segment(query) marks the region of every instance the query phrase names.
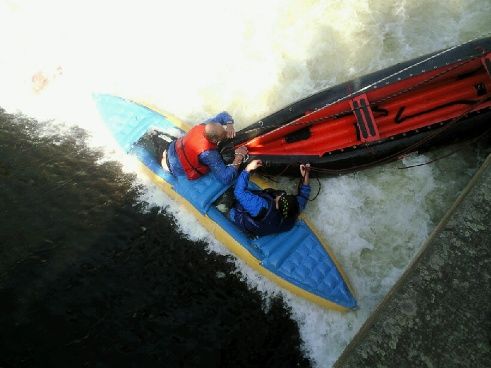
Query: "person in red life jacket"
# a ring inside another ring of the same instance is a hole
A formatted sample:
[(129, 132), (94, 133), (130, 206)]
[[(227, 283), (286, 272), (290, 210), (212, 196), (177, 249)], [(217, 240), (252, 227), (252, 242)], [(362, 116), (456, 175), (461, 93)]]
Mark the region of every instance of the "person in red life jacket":
[(217, 149), (219, 142), (235, 136), (235, 131), (233, 127), (234, 122), (231, 116), (227, 112), (223, 112), (199, 125), (195, 126), (182, 137), (176, 140), (163, 136), (154, 135), (154, 144), (159, 147), (157, 155), (163, 168), (169, 171), (176, 176), (185, 176), (190, 180), (195, 180), (207, 174), (211, 171), (218, 180), (225, 184), (231, 184), (238, 174), (239, 167), (244, 160), (247, 154), (247, 148), (244, 146), (235, 150), (235, 156), (233, 161), (230, 165), (226, 165)]
[(258, 191), (252, 191), (248, 189), (248, 183), (251, 171), (252, 171), (263, 165), (260, 160), (252, 160), (240, 174), (234, 189), (234, 194), (236, 201), (229, 213), (229, 217), (240, 229), (249, 234), (256, 236), (262, 236), (287, 231), (293, 227), (298, 216), (304, 209), (309, 198), (311, 188), (309, 184), (310, 164), (300, 165), (300, 171), (302, 178), (297, 195), (288, 195), (283, 191), (279, 191), (271, 189), (266, 189)]

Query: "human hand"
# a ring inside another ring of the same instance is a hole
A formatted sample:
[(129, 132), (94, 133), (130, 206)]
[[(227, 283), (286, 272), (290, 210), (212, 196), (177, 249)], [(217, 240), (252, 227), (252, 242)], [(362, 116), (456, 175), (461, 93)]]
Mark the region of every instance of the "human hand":
[(227, 138), (234, 138), (236, 134), (235, 131), (233, 123), (227, 123), (226, 126), (225, 131), (226, 129)]
[(243, 146), (241, 146), (236, 149), (235, 150), (235, 157), (232, 163), (232, 165), (236, 166), (237, 167), (239, 166), (245, 161), (247, 153), (248, 152), (247, 147)]
[(304, 184), (308, 184), (309, 180), (310, 170), (311, 168), (309, 163), (305, 164), (301, 164), (299, 167), (301, 176), (303, 177), (303, 182)]
[(235, 149), (235, 154), (237, 155), (241, 155), (243, 156), (247, 155), (248, 151), (246, 146), (241, 146)]
[(304, 176), (310, 173), (310, 164), (308, 163), (306, 164), (302, 164), (299, 166), (302, 177), (306, 177)]
[(245, 171), (250, 172), (257, 169), (258, 167), (262, 166), (262, 161), (257, 159), (252, 161), (246, 166)]

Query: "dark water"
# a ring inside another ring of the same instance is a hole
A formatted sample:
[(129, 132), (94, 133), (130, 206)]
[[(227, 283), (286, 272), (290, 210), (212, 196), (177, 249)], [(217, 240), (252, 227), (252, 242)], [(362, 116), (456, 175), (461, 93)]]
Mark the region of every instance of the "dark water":
[(233, 273), (233, 268), (226, 257), (207, 254), (204, 245), (184, 240), (175, 230), (175, 223), (159, 208), (147, 208), (138, 198), (139, 188), (135, 187), (131, 175), (123, 174), (116, 162), (96, 163), (101, 154), (87, 148), (84, 143), (84, 131), (75, 128), (68, 134), (44, 137), (39, 134), (44, 124), (0, 111), (0, 367), (309, 367), (311, 363), (300, 353), (298, 329), (279, 300), (274, 301), (269, 309), (264, 308), (259, 294), (252, 292)]

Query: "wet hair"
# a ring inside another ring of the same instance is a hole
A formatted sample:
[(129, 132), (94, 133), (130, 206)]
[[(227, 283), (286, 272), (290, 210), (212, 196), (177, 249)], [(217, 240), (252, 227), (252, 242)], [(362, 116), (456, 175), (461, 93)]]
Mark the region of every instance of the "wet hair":
[(279, 209), (283, 218), (286, 219), (294, 218), (298, 216), (299, 212), (299, 208), (298, 203), (296, 196), (292, 195), (287, 195), (284, 193), (282, 193), (278, 201)]

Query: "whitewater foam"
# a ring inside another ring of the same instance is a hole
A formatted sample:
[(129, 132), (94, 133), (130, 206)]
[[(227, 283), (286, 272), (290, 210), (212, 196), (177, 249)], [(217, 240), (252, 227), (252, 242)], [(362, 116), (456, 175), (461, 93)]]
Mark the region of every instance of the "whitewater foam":
[[(0, 30), (2, 50), (0, 57), (0, 104), (9, 111), (18, 111), (52, 123), (46, 124), (45, 134), (70, 134), (70, 126), (81, 127), (90, 133), (90, 146), (104, 149), (104, 160), (119, 160), (127, 172), (137, 172), (135, 162), (121, 153), (101, 123), (91, 97), (93, 92), (108, 92), (130, 98), (144, 99), (188, 121), (197, 122), (224, 110), (230, 111), (239, 129), (284, 106), (319, 90), (371, 71), (465, 41), (490, 31), (491, 2), (482, 0), (439, 3), (427, 0), (386, 2), (382, 1), (251, 1), (233, 4), (226, 0), (201, 2), (185, 1), (91, 2), (75, 3), (56, 0), (33, 2), (27, 1), (0, 1)], [(352, 337), (404, 270), (448, 203), (472, 172), (462, 155), (434, 165), (402, 170), (398, 168), (428, 161), (430, 156), (410, 156), (401, 161), (361, 173), (321, 180), (321, 191), (316, 201), (308, 204), (306, 212), (331, 246), (354, 286), (361, 308), (356, 312), (344, 314), (324, 310), (292, 295), (256, 274), (240, 260), (234, 260), (237, 272), (249, 286), (263, 293), (265, 310), (271, 297), (281, 296), (299, 327), (303, 350), (317, 368), (331, 366)], [(140, 200), (162, 207), (175, 218), (181, 232), (190, 239), (207, 241), (209, 252), (229, 254), (190, 214), (174, 203), (139, 173), (136, 183), (146, 187)], [(279, 185), (293, 189), (295, 182), (283, 178)]]

